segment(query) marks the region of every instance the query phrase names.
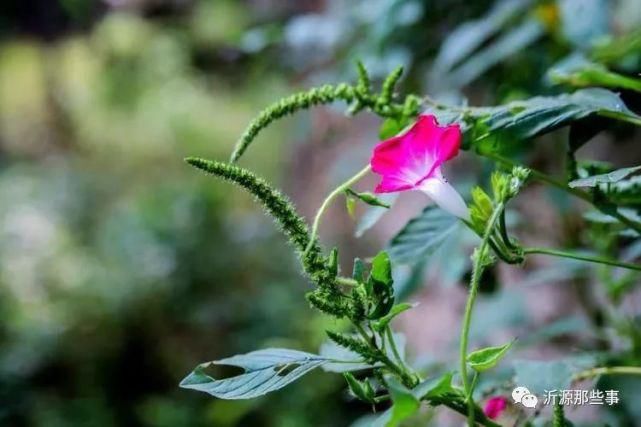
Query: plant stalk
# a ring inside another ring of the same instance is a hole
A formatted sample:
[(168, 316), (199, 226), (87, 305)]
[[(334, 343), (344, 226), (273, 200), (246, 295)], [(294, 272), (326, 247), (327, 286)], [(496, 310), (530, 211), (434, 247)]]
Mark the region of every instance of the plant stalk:
[(587, 370), (580, 372), (573, 377), (573, 381), (579, 381), (591, 378), (602, 375), (641, 375), (641, 367), (599, 367), (597, 368), (587, 369)]
[(496, 223), (499, 219), (500, 215), (504, 208), (504, 202), (498, 203), (487, 224), (480, 244), (477, 250), (477, 255), (474, 260), (469, 292), (464, 314), (460, 340), (460, 371), (466, 397), (470, 396), (468, 400), (468, 426), (473, 427), (475, 422), (474, 417), (474, 402), (471, 396), (473, 391), (467, 375), (467, 352), (472, 313), (477, 295), (481, 275), (484, 268), (484, 254), (489, 245), (489, 241)]
[(597, 256), (592, 256), (566, 252), (561, 250), (547, 248), (533, 247), (531, 248), (525, 248), (523, 251), (524, 254), (540, 254), (560, 257), (607, 265), (629, 269), (639, 271), (641, 271), (641, 265), (614, 260)]
[(321, 205), (316, 214), (313, 224), (309, 244), (305, 250), (304, 255), (313, 246), (313, 242), (316, 240), (319, 226), (322, 216), (333, 200), (366, 175), (371, 169), (369, 163), (368, 165), (351, 178), (341, 184), (328, 195)]

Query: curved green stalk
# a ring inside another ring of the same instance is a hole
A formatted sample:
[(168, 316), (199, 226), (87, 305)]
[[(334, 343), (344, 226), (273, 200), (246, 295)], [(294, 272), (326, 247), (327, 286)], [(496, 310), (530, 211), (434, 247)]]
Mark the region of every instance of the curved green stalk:
[(334, 286), (334, 277), (330, 275), (326, 267), (326, 259), (317, 241), (309, 237), (307, 224), (287, 197), (264, 180), (247, 170), (234, 165), (195, 157), (189, 157), (184, 160), (189, 164), (203, 171), (240, 186), (249, 192), (262, 204), (264, 208), (275, 220), (288, 239), (295, 247), (299, 255), (303, 268), (312, 281), (321, 288)]
[(309, 244), (304, 253), (306, 254), (308, 250), (312, 247), (313, 243), (316, 239), (318, 233), (318, 229), (322, 216), (333, 200), (367, 174), (370, 170), (370, 165), (368, 165), (355, 175), (340, 185), (328, 195), (321, 205), (317, 212), (313, 224)]
[(589, 369), (578, 373), (573, 378), (574, 381), (578, 381), (591, 378), (602, 375), (641, 375), (641, 367), (629, 367), (601, 367)]
[(349, 103), (356, 99), (357, 94), (355, 89), (350, 85), (343, 83), (336, 86), (331, 85), (327, 85), (294, 94), (282, 99), (263, 110), (248, 126), (238, 141), (231, 156), (231, 163), (236, 162), (243, 154), (259, 133), (273, 122), (288, 115), (292, 114), (300, 110), (307, 109), (316, 105), (329, 104), (338, 100), (342, 100)]
[(641, 265), (637, 264), (623, 262), (606, 258), (595, 256), (584, 255), (566, 252), (561, 250), (547, 248), (534, 247), (530, 248), (523, 248), (523, 254), (540, 254), (560, 257), (572, 259), (613, 266), (634, 270), (641, 271)]
[(486, 226), (485, 231), (480, 244), (475, 255), (469, 292), (464, 314), (461, 332), (460, 343), (460, 371), (464, 388), (465, 395), (469, 396), (468, 403), (469, 410), (468, 425), (474, 427), (474, 402), (472, 396), (473, 391), (467, 375), (467, 353), (469, 336), (469, 332), (471, 324), (471, 317), (478, 291), (481, 275), (485, 267), (485, 254), (489, 245), (489, 241), (495, 226), (504, 208), (504, 202), (499, 202), (496, 207)]

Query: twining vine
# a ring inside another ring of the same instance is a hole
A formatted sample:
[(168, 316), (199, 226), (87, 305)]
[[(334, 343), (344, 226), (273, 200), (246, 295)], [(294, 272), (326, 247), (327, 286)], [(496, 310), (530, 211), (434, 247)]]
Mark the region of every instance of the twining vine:
[[(526, 107), (503, 110), (441, 105), (428, 98), (410, 94), (397, 103), (396, 86), (402, 76), (402, 68), (397, 68), (384, 79), (378, 92), (374, 92), (372, 83), (364, 64), (357, 62), (358, 79), (356, 84), (325, 85), (289, 96), (266, 108), (248, 126), (239, 139), (228, 163), (190, 157), (184, 160), (192, 166), (238, 186), (251, 193), (275, 221), (294, 248), (304, 272), (315, 288), (306, 294), (309, 303), (324, 314), (349, 321), (352, 332), (327, 330), (328, 339), (354, 356), (348, 360), (337, 360), (286, 350), (264, 350), (212, 363), (228, 363), (244, 368), (247, 373), (231, 379), (217, 380), (205, 375), (200, 367), (182, 382), (183, 386), (200, 390), (221, 398), (237, 398), (225, 391), (251, 387), (252, 397), (282, 387), (310, 369), (329, 363), (340, 363), (366, 370), (366, 375), (358, 379), (348, 367), (344, 372), (347, 385), (353, 396), (376, 407), (391, 400), (393, 409), (398, 402), (425, 402), (433, 406), (443, 405), (466, 417), (468, 425), (499, 426), (477, 405), (475, 389), (479, 375), (498, 364), (512, 344), (469, 351), (469, 333), (480, 282), (483, 271), (499, 261), (520, 266), (530, 254), (543, 254), (641, 271), (639, 264), (552, 248), (527, 247), (511, 236), (506, 224), (505, 211), (510, 200), (516, 198), (529, 179), (534, 179), (585, 200), (633, 231), (641, 232), (641, 225), (598, 197), (596, 192), (576, 189), (539, 171), (527, 168), (480, 144), (466, 145), (480, 155), (510, 168), (508, 172), (495, 172), (491, 179), (491, 196), (480, 187), (475, 187), (465, 209), (470, 211), (459, 216), (462, 222), (479, 236), (480, 242), (472, 254), (472, 271), (467, 302), (462, 317), (458, 369), (459, 387), (452, 372), (436, 381), (411, 368), (400, 348), (390, 323), (398, 315), (413, 306), (396, 300), (393, 286), (392, 261), (386, 251), (379, 252), (368, 264), (356, 258), (352, 275), (348, 278), (339, 274), (339, 249), (324, 250), (318, 239), (318, 227), (324, 212), (333, 201), (342, 196), (377, 206), (387, 206), (370, 193), (357, 193), (351, 186), (375, 168), (369, 165), (329, 193), (315, 216), (311, 229), (289, 199), (273, 186), (250, 171), (235, 165), (265, 128), (285, 116), (316, 106), (342, 101), (349, 105), (348, 113), (353, 115), (365, 109), (386, 120), (394, 120), (396, 127), (393, 133), (398, 135), (426, 109), (432, 112), (445, 112), (456, 118), (450, 128), (431, 128), (449, 142), (459, 127), (468, 135), (476, 135), (477, 143), (498, 130), (487, 131), (487, 124), (494, 114), (509, 118)], [(590, 106), (576, 108), (576, 121), (590, 114), (600, 114), (638, 125), (641, 121), (625, 110), (610, 112)], [(594, 367), (598, 374), (624, 373), (640, 374), (641, 367)], [(440, 185), (439, 191), (454, 191), (439, 173), (429, 171), (430, 185)], [(552, 424), (559, 427), (567, 425), (562, 405), (554, 406)], [(253, 370), (271, 362), (278, 374)], [(558, 99), (574, 102), (586, 98), (573, 95)], [(432, 187), (416, 185), (436, 197)], [(445, 161), (457, 153), (452, 151), (440, 160)], [(245, 375), (254, 375), (249, 383)]]

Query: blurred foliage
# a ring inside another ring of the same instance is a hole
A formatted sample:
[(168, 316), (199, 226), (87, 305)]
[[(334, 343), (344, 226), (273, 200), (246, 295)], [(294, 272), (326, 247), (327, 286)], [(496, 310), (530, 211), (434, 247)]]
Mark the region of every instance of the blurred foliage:
[[(155, 6), (108, 11), (108, 5), (84, 1), (3, 3), (3, 38), (0, 42), (0, 344), (0, 425), (62, 426), (289, 425), (333, 425), (344, 403), (335, 393), (338, 382), (324, 382), (312, 392), (302, 383), (294, 386), (292, 395), (280, 395), (242, 406), (201, 399), (177, 389), (178, 382), (196, 361), (281, 341), (297, 340), (299, 346), (318, 347), (322, 321), (299, 304), (307, 285), (298, 275), (285, 244), (247, 197), (228, 192), (228, 188), (203, 181), (181, 162), (186, 153), (226, 154), (244, 124), (260, 106), (284, 90), (286, 83), (278, 73), (243, 75), (246, 65), (229, 44), (238, 40), (252, 11), (235, 2), (202, 1), (176, 10), (155, 10)], [(257, 162), (264, 173), (271, 176), (280, 164), (275, 151), (283, 135), (276, 131), (268, 136), (270, 148), (259, 150)], [(322, 409), (305, 409), (319, 394), (328, 396)], [(54, 29), (41, 17), (63, 16)], [(25, 16), (28, 3), (39, 13)], [(287, 322), (292, 317), (309, 320), (301, 323)]]

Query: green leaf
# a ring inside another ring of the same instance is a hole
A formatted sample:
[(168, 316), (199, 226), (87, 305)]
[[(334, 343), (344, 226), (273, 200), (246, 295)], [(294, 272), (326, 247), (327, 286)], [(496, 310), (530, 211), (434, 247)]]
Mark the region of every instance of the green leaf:
[(583, 187), (595, 187), (601, 184), (612, 184), (622, 180), (628, 176), (640, 170), (641, 170), (641, 166), (637, 166), (635, 167), (631, 167), (619, 169), (605, 174), (596, 175), (571, 181), (568, 185), (572, 188)]
[(398, 262), (404, 262), (413, 264), (433, 254), (459, 226), (459, 221), (453, 216), (447, 213), (434, 205), (430, 205), (424, 209), (420, 215), (409, 221), (406, 225), (391, 241), (388, 248), (388, 252), (393, 259)]
[(372, 261), (372, 267), (370, 275), (371, 279), (383, 283), (383, 284), (391, 286), (392, 282), (391, 262), (389, 256), (386, 251), (381, 251), (376, 255)]
[(452, 387), (453, 372), (445, 372), (442, 376), (425, 380), (413, 390), (414, 395), (420, 400), (426, 400), (438, 398), (441, 398), (447, 395), (458, 394), (462, 395), (461, 391)]
[[(204, 392), (222, 399), (248, 399), (260, 396), (284, 387), (312, 370), (328, 363), (331, 359), (301, 351), (271, 348), (252, 352), (198, 365), (180, 384), (180, 387)], [(225, 365), (243, 368), (245, 372), (236, 376), (219, 380), (213, 378), (205, 373), (205, 369), (214, 365)]]
[(395, 118), (388, 118), (384, 120), (379, 129), (379, 137), (381, 140), (385, 140), (394, 136), (401, 132), (405, 126)]
[(490, 347), (485, 348), (474, 351), (468, 354), (467, 361), (471, 368), (478, 372), (482, 372), (495, 367), (512, 345), (514, 341), (512, 341), (502, 346)]
[(344, 372), (343, 375), (347, 382), (350, 390), (354, 395), (354, 396), (363, 401), (369, 403), (374, 403), (375, 393), (371, 385), (368, 380), (362, 381), (357, 380), (350, 372)]
[[(462, 389), (452, 386), (453, 372), (445, 372), (442, 376), (425, 380), (412, 390), (413, 395), (420, 401), (427, 401), (431, 406), (446, 405), (464, 414), (468, 413), (468, 407), (464, 393)], [(479, 425), (489, 425), (498, 426), (498, 424), (491, 423), (478, 405), (474, 405), (474, 417)]]
[(396, 427), (406, 420), (415, 415), (420, 407), (420, 402), (409, 390), (392, 378), (388, 378), (387, 381), (392, 399), (392, 407), (382, 414), (372, 425), (372, 427)]
[[(466, 112), (464, 123), (465, 139), (466, 145), (477, 145), (486, 140), (490, 141), (494, 140), (496, 144), (505, 144), (530, 138), (544, 134), (594, 114), (641, 125), (641, 117), (628, 109), (619, 96), (614, 92), (600, 88), (589, 88), (575, 91), (571, 94), (566, 94), (550, 97), (536, 97), (525, 100), (511, 102), (502, 106), (490, 107), (469, 108)], [(438, 117), (451, 118), (451, 110), (439, 108), (429, 110)], [(487, 147), (497, 151), (499, 147)], [(501, 134), (503, 138), (496, 138), (497, 134)]]
[(378, 319), (388, 314), (394, 304), (395, 299), (394, 297), (393, 282), (390, 258), (386, 252), (382, 251), (373, 259), (371, 271), (365, 289), (371, 303), (371, 307), (367, 315), (368, 319)]
[(555, 97), (535, 97), (525, 101), (518, 101), (486, 110), (487, 116), (481, 120), (487, 127), (487, 132), (509, 131), (512, 136), (523, 138), (528, 138), (545, 133), (576, 120), (595, 113), (621, 119), (640, 119), (632, 111), (628, 109), (618, 95), (608, 90), (597, 88), (578, 90), (571, 94), (566, 94)]
[(405, 303), (401, 303), (393, 306), (388, 314), (376, 321), (372, 323), (372, 328), (379, 332), (383, 331), (395, 317), (403, 312), (412, 308), (416, 306), (416, 304)]
[(391, 205), (381, 200), (376, 196), (372, 193), (368, 192), (361, 192), (359, 193), (347, 188), (345, 191), (348, 195), (357, 198), (367, 204), (371, 206), (376, 206), (383, 207), (389, 209)]

